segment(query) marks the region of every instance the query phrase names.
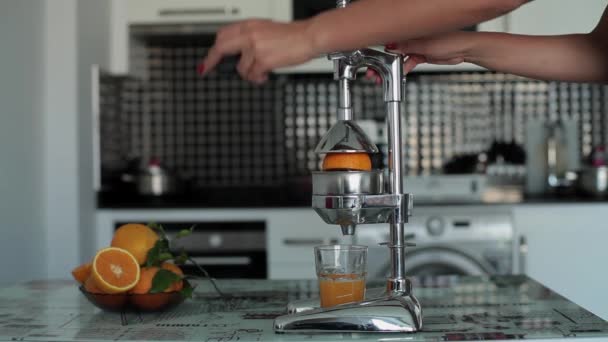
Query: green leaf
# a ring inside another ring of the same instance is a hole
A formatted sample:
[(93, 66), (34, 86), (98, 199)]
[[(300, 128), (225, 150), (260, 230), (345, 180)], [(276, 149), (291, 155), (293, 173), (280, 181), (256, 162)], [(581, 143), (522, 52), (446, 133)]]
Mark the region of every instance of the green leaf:
[(194, 292), (194, 288), (187, 282), (184, 282), (184, 285), (180, 292), (181, 295), (186, 298), (192, 298), (193, 292)]
[(181, 230), (176, 236), (176, 238), (180, 238), (185, 237), (191, 235), (191, 234), (194, 230), (196, 226), (196, 224), (195, 224), (190, 227), (191, 228)]
[(182, 277), (168, 270), (164, 269), (160, 269), (155, 275), (152, 281), (152, 285), (149, 293), (159, 293), (164, 291), (170, 287), (174, 283), (182, 280)]
[(161, 252), (158, 257), (159, 261), (163, 262), (164, 261), (170, 260), (174, 258), (173, 254), (172, 254), (168, 252)]
[[(169, 260), (174, 259), (176, 264), (184, 264), (188, 258), (188, 256), (184, 251), (176, 258), (172, 253), (170, 247), (170, 243), (163, 227), (159, 224), (151, 222), (147, 225), (159, 233), (159, 239), (155, 244), (148, 252), (146, 262), (146, 266), (156, 266), (160, 267), (163, 262)], [(187, 229), (184, 229), (178, 232), (175, 237), (180, 238), (190, 235), (196, 226), (194, 225)]]
[(195, 227), (195, 224), (188, 229), (184, 229), (180, 231), (177, 233), (175, 238), (179, 239), (190, 235), (193, 231)]
[(157, 231), (162, 230), (162, 229), (161, 225), (155, 222), (150, 222), (146, 225), (150, 228)]
[(158, 264), (159, 248), (158, 240), (153, 247), (148, 251), (146, 259), (146, 266), (149, 267)]
[(156, 231), (160, 238), (161, 239), (167, 239), (166, 233), (162, 225), (154, 222), (151, 222), (147, 224), (147, 226)]
[(175, 264), (181, 265), (185, 264), (188, 260), (189, 257), (188, 256), (186, 252), (182, 249), (179, 255), (176, 257), (174, 259)]
[[(172, 258), (169, 247), (169, 241), (164, 239), (159, 239), (155, 244), (148, 252), (146, 262), (146, 266), (150, 267), (151, 266), (161, 266), (162, 262), (168, 260)], [(168, 253), (170, 256), (167, 258)]]

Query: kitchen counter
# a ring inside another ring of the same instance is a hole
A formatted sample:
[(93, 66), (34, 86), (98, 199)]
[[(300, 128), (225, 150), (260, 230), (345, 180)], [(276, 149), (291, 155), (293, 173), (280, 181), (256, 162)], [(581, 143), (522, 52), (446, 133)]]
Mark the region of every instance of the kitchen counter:
[(275, 208), (294, 207), (310, 207), (311, 194), (307, 192), (289, 191), (280, 187), (247, 187), (235, 188), (206, 188), (199, 191), (191, 190), (187, 193), (161, 196), (141, 195), (134, 192), (120, 191), (114, 192), (106, 191), (97, 193), (97, 207), (104, 209), (135, 209), (139, 208), (154, 209), (199, 208), (266, 208), (271, 207)]
[[(249, 191), (257, 196), (234, 196), (234, 193), (223, 190), (206, 190), (198, 194), (158, 196), (144, 196), (131, 193), (98, 193), (97, 198), (97, 208), (102, 209), (189, 209), (212, 208), (232, 208), (236, 209), (249, 208), (310, 208), (311, 195), (307, 193), (296, 196), (292, 193), (275, 190), (262, 189), (258, 190), (253, 189)], [(587, 196), (582, 194), (574, 194), (572, 195), (554, 195), (530, 196), (510, 201), (474, 201), (438, 200), (434, 201), (414, 198), (414, 206), (449, 206), (472, 205), (511, 205), (589, 203), (608, 203), (608, 198)]]
[(313, 281), (226, 280), (218, 282), (224, 292), (232, 294), (232, 298), (224, 299), (217, 296), (206, 282), (199, 284), (193, 299), (170, 311), (156, 314), (118, 313), (103, 312), (86, 301), (72, 281), (36, 281), (13, 287), (0, 289), (0, 341), (7, 341), (192, 341), (224, 342), (231, 341), (286, 341), (389, 340), (426, 341), (513, 339), (549, 339), (578, 340), (583, 337), (599, 340), (608, 338), (608, 323), (536, 282), (524, 276), (503, 276), (499, 277), (450, 277), (418, 280), (415, 292), (422, 304), (424, 331), (414, 334), (275, 334), (272, 330), (273, 318), (284, 312), (285, 305), (288, 301), (316, 296), (317, 284)]

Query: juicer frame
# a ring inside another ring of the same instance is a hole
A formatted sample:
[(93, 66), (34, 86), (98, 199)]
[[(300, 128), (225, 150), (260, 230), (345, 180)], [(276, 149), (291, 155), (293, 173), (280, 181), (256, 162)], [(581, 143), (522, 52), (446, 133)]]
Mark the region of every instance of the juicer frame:
[[(323, 154), (331, 153), (360, 152), (372, 153), (377, 149), (358, 128), (354, 120), (350, 83), (355, 80), (359, 69), (366, 67), (374, 69), (381, 77), (387, 111), (388, 141), (388, 184), (386, 189), (369, 193), (361, 192), (369, 184), (374, 184), (375, 171), (354, 173), (347, 171), (323, 171), (313, 173), (313, 190), (312, 207), (326, 223), (340, 225), (344, 235), (353, 235), (357, 224), (390, 223), (390, 241), (385, 244), (390, 250), (391, 272), (385, 289), (377, 298), (378, 290), (370, 291), (365, 301), (324, 308), (310, 309), (312, 300), (288, 304), (292, 313), (275, 318), (274, 332), (415, 332), (422, 328), (421, 306), (412, 293), (412, 282), (406, 277), (404, 263), (406, 243), (405, 228), (413, 204), (411, 196), (403, 191), (401, 116), (401, 103), (403, 99), (403, 55), (370, 49), (360, 49), (355, 51), (331, 53), (328, 57), (334, 64), (334, 78), (340, 82), (339, 94), (338, 123), (329, 130), (314, 151)], [(348, 0), (339, 0), (338, 7), (345, 7)], [(358, 182), (362, 184), (349, 184)]]

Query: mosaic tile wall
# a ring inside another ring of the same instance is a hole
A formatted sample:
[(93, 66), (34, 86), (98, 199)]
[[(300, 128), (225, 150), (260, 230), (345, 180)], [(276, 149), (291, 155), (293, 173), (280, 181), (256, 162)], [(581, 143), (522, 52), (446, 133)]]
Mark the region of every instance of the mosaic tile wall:
[[(100, 78), (100, 126), (102, 171), (109, 172), (120, 170), (132, 157), (158, 157), (168, 166), (194, 178), (198, 185), (246, 186), (251, 185), (277, 185), (294, 176), (301, 176), (318, 167), (320, 160), (312, 151), (319, 139), (335, 120), (335, 110), (337, 103), (337, 83), (328, 75), (274, 75), (266, 85), (256, 86), (240, 80), (234, 71), (234, 61), (229, 61), (205, 78), (196, 76), (195, 67), (200, 57), (205, 55), (206, 48), (192, 40), (157, 40), (131, 50), (139, 78), (128, 78), (105, 75)], [(526, 122), (529, 118), (548, 120), (571, 118), (579, 121), (582, 155), (587, 154), (594, 145), (608, 143), (608, 86), (537, 81), (501, 74), (500, 73), (415, 74), (409, 77), (404, 106), (404, 148), (407, 175), (440, 173), (442, 165), (454, 155), (483, 151), (494, 141), (523, 143)], [(385, 113), (380, 87), (365, 80), (359, 80), (353, 85), (355, 117), (383, 122)]]

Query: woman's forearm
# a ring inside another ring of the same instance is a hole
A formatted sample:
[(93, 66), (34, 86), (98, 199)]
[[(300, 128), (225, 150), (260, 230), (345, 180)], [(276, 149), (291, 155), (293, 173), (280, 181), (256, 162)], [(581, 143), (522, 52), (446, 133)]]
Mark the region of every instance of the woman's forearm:
[(517, 8), (529, 0), (375, 0), (360, 0), (342, 9), (333, 10), (319, 15), (309, 20), (309, 30), (314, 42), (316, 52), (320, 54), (335, 51), (343, 51), (373, 45), (402, 41), (459, 29), (498, 17)]
[(501, 33), (478, 33), (473, 35), (470, 50), (466, 52), (465, 61), (470, 62), (494, 70), (537, 79), (570, 81), (577, 82), (608, 82), (608, 40), (592, 33), (555, 36), (534, 36), (516, 35)]

